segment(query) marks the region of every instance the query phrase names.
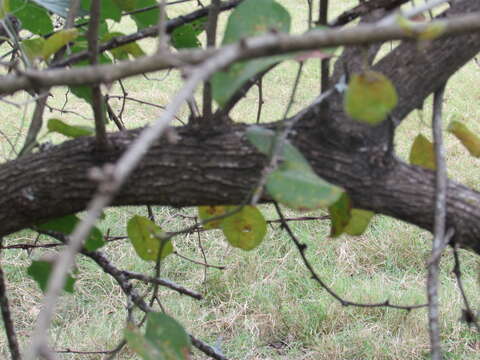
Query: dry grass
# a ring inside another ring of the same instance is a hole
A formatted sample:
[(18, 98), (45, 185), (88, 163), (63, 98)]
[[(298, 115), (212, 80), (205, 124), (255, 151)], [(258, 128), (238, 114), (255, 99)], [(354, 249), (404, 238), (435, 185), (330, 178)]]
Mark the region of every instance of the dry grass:
[[(236, 359), (425, 359), (428, 355), (428, 339), (425, 310), (407, 313), (390, 309), (344, 308), (330, 297), (311, 280), (294, 247), (278, 226), (272, 226), (264, 242), (257, 250), (247, 253), (230, 248), (217, 230), (202, 233), (202, 242), (210, 264), (226, 264), (227, 270), (208, 269), (207, 281), (203, 284), (203, 268), (174, 256), (165, 259), (162, 276), (205, 294), (205, 300), (199, 302), (162, 289), (161, 296), (164, 307), (193, 333), (212, 344), (219, 343), (227, 356)], [(308, 244), (308, 257), (326, 282), (342, 296), (355, 301), (374, 302), (389, 299), (394, 303), (417, 304), (425, 302), (425, 261), (428, 256), (431, 235), (415, 227), (387, 217), (377, 216), (362, 237), (331, 239), (327, 222), (294, 223), (293, 228), (301, 240)], [(121, 338), (125, 317), (125, 298), (113, 280), (98, 269), (92, 261), (79, 256), (75, 296), (63, 295), (52, 329), (51, 338), (55, 349), (99, 350), (113, 348)], [(30, 261), (41, 256), (41, 249), (28, 254), (24, 251), (5, 251), (1, 261), (8, 280), (8, 290), (19, 338), (23, 345), (27, 342), (39, 308), (41, 293), (35, 283), (25, 273)], [(450, 253), (442, 259), (441, 283), (442, 333), (446, 359), (479, 359), (480, 337), (459, 321), (462, 304), (451, 273), (452, 263)], [(459, 113), (474, 131), (480, 132), (477, 120), (480, 116), (478, 80), (480, 69), (473, 61), (452, 78), (448, 86), (446, 107), (447, 117)], [(264, 121), (271, 121), (280, 118), (286, 105), (297, 67), (291, 60), (277, 67), (264, 80)], [(153, 81), (140, 77), (124, 81), (130, 96), (158, 104), (167, 104), (173, 92), (181, 85), (178, 74), (173, 72), (162, 81)], [(450, 176), (478, 189), (479, 165), (452, 136), (446, 135)], [(426, 101), (423, 117), (416, 111), (399, 127), (396, 137), (396, 152), (406, 159), (413, 139), (418, 133), (429, 134), (430, 101)], [(153, 266), (138, 259), (127, 242), (115, 242), (104, 250), (121, 269), (148, 272)], [(110, 209), (99, 227), (113, 235), (123, 235), (130, 215), (146, 212), (144, 208), (125, 207)], [(318, 90), (318, 62), (312, 61), (306, 65), (295, 109), (308, 104)], [(464, 280), (474, 307), (478, 309), (478, 258), (467, 252), (462, 252)], [(25, 133), (25, 122), (17, 108), (1, 103), (1, 109), (5, 120), (0, 129), (11, 138)], [(131, 103), (124, 114), (130, 128), (145, 125), (158, 115), (158, 109)], [(257, 103), (256, 89), (252, 89), (232, 114), (241, 121), (254, 121)], [(174, 239), (178, 253), (197, 259), (201, 258), (196, 234)], [(172, 217), (178, 211), (168, 208), (154, 208), (158, 221), (166, 230), (173, 231), (188, 224)], [(305, 27), (305, 1), (282, 0), (295, 16), (294, 30), (300, 33)], [(35, 241), (35, 233), (24, 231), (5, 238), (6, 244)], [(66, 107), (91, 118), (89, 106), (72, 97)], [(51, 105), (61, 107), (65, 101), (61, 90), (55, 90)], [(9, 145), (2, 136), (0, 152), (4, 159), (11, 158)], [(7, 358), (7, 347), (3, 331), (0, 335), (0, 357)], [(99, 355), (61, 355), (66, 359), (101, 359)], [(333, 4), (335, 14), (351, 5), (354, 1), (344, 1)], [(71, 114), (61, 117), (85, 125), (90, 121)], [(274, 211), (268, 206), (261, 206), (266, 218), (274, 218)], [(120, 359), (134, 359), (134, 355), (127, 349), (120, 354)], [(188, 114), (186, 107), (179, 115), (184, 120)], [(195, 209), (184, 209), (184, 213), (195, 214)], [(116, 85), (110, 93), (121, 94)], [(32, 108), (31, 104), (25, 112), (26, 120)], [(185, 7), (180, 6), (172, 11), (180, 13)], [(145, 41), (144, 47), (152, 47), (152, 41)], [(55, 142), (64, 141), (59, 137), (52, 137)], [(19, 101), (25, 96), (19, 95), (14, 99)], [(204, 358), (196, 352), (195, 359)], [(139, 283), (139, 291), (146, 289)]]

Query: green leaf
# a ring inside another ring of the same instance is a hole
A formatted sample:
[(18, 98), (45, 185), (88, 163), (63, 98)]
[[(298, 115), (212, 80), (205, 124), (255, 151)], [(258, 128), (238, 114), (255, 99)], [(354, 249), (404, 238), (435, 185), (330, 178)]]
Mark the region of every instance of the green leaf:
[(132, 324), (127, 325), (124, 334), (129, 347), (137, 353), (143, 360), (186, 360), (190, 359), (190, 350), (191, 346), (190, 339), (185, 330), (180, 323), (171, 317), (163, 313), (151, 312), (147, 314), (147, 323), (145, 337), (141, 334), (139, 329)]
[[(120, 60), (127, 60), (130, 54), (133, 58), (137, 58), (145, 55), (145, 53), (142, 49), (137, 42), (132, 42), (115, 48), (110, 50), (109, 51), (115, 59)], [(120, 32), (113, 32), (111, 33), (106, 33), (102, 38), (102, 42), (106, 42), (115, 37), (125, 35)]]
[(375, 125), (383, 121), (387, 116), (396, 106), (398, 99), (397, 93), (395, 88), (389, 79), (379, 72), (367, 71), (361, 74), (354, 74), (351, 78), (345, 95), (344, 104), (345, 110), (348, 115), (355, 120), (373, 125)]
[[(199, 218), (203, 221), (213, 217), (216, 217), (224, 214), (232, 208), (231, 206), (198, 206), (198, 214)], [(213, 229), (220, 228), (222, 223), (224, 219), (218, 219), (220, 220), (215, 220), (204, 224), (204, 228), (208, 230)]]
[[(115, 1), (111, 0), (101, 0), (100, 3), (101, 8), (100, 9), (100, 15), (102, 20), (111, 19), (117, 22), (121, 21), (121, 10), (118, 6)], [(87, 12), (91, 11), (90, 10), (92, 0), (81, 0), (81, 8)]]
[(141, 9), (153, 6), (156, 6), (150, 10), (130, 15), (136, 23), (138, 29), (140, 29), (154, 25), (158, 24), (159, 14), (158, 3), (154, 0), (113, 0), (118, 7), (124, 11), (129, 12), (134, 10)]
[[(272, 149), (273, 142), (276, 135), (274, 131), (260, 127), (261, 126), (252, 125), (247, 128), (246, 132), (246, 136), (249, 141), (262, 153), (267, 156), (269, 156)], [(302, 164), (308, 169), (310, 169), (310, 166), (307, 161), (296, 147), (294, 147), (287, 139), (282, 147), (282, 152), (281, 156), (283, 160), (295, 163), (298, 165)]]
[[(273, 0), (246, 0), (236, 7), (231, 14), (228, 20), (222, 45), (224, 45), (236, 42), (246, 37), (258, 35), (274, 30), (288, 33), (290, 29), (291, 17), (287, 10), (282, 6)], [(216, 72), (211, 80), (213, 97), (220, 106), (224, 106), (230, 98), (246, 81), (259, 72), (263, 71), (273, 64), (291, 56), (289, 55), (282, 55), (236, 63), (229, 67), (227, 71)]]
[(78, 35), (78, 29), (74, 28), (72, 29), (67, 29), (61, 30), (57, 32), (44, 41), (45, 43), (42, 50), (42, 56), (46, 61), (50, 56), (54, 54), (64, 46), (75, 39)]
[(436, 168), (435, 153), (433, 144), (423, 135), (419, 133), (415, 139), (410, 152), (409, 159), (410, 163), (413, 165), (421, 166), (425, 168), (434, 170)]
[(451, 133), (456, 136), (467, 149), (472, 156), (476, 157), (480, 157), (480, 138), (469, 129), (465, 124), (455, 120), (451, 121), (447, 129)]
[(21, 22), (23, 28), (30, 31), (35, 34), (44, 35), (53, 32), (53, 27), (51, 19), (47, 11), (43, 8), (30, 1), (22, 0), (10, 0), (12, 14), (18, 18)]
[(28, 39), (21, 41), (21, 45), (24, 52), (29, 59), (33, 61), (34, 59), (43, 57), (42, 56), (42, 52), (45, 41), (44, 37), (41, 37), (37, 38)]
[(349, 224), (351, 217), (351, 202), (349, 196), (345, 193), (343, 193), (338, 200), (334, 203), (328, 208), (331, 219), (331, 230), (330, 237), (337, 237), (341, 235), (344, 231), (345, 227)]
[(142, 216), (135, 215), (128, 221), (127, 228), (127, 233), (134, 248), (140, 258), (149, 261), (156, 261), (160, 250), (161, 250), (160, 260), (164, 258), (173, 252), (173, 246), (171, 240), (162, 240), (163, 232), (161, 228), (147, 218)]
[(164, 359), (179, 360), (187, 360), (190, 356), (190, 338), (181, 324), (177, 321), (164, 313), (159, 313), (151, 312), (147, 314), (147, 321), (145, 337), (152, 344), (164, 354)]
[(128, 323), (124, 331), (124, 336), (130, 349), (137, 353), (143, 360), (161, 360), (163, 359), (161, 351), (148, 341), (136, 326), (132, 323)]
[(70, 125), (59, 119), (52, 118), (48, 120), (47, 127), (49, 131), (59, 133), (65, 136), (74, 138), (82, 136), (90, 136), (94, 134), (94, 129), (90, 127), (74, 125)]
[(280, 165), (278, 169), (274, 171), (268, 176), (267, 181), (266, 188), (273, 199), (285, 205), (297, 210), (304, 211), (308, 211), (330, 206), (337, 201), (343, 192), (341, 188), (327, 182), (316, 175), (313, 171), (306, 169), (303, 164), (298, 164), (290, 162), (286, 162)]
[[(37, 229), (38, 228), (42, 230), (59, 232), (65, 235), (70, 235), (80, 220), (76, 215), (68, 215), (60, 218), (53, 219), (43, 224), (37, 225)], [(92, 251), (96, 250), (105, 245), (105, 243), (102, 232), (96, 227), (93, 227), (88, 237), (85, 242), (84, 246), (87, 251)]]
[[(53, 269), (53, 264), (47, 261), (35, 261), (35, 259), (27, 269), (27, 274), (33, 278), (37, 283), (42, 291), (44, 292), (47, 290), (48, 280)], [(75, 279), (71, 275), (67, 275), (66, 282), (64, 288), (65, 292), (74, 293), (74, 287)]]
[(267, 228), (267, 224), (262, 214), (256, 207), (250, 206), (244, 206), (240, 211), (224, 219), (221, 224), (221, 227), (227, 240), (232, 246), (246, 250), (251, 250), (258, 246), (262, 241), (266, 234)]
[(367, 228), (371, 220), (374, 215), (374, 213), (370, 211), (359, 209), (351, 209), (351, 217), (348, 225), (344, 228), (344, 232), (352, 236), (358, 236), (363, 234)]
[(185, 24), (177, 28), (172, 32), (171, 37), (172, 44), (175, 48), (179, 49), (184, 48), (194, 48), (199, 47), (202, 45), (200, 41), (197, 36), (205, 29), (205, 25), (207, 21), (207, 17), (203, 17), (193, 22)]

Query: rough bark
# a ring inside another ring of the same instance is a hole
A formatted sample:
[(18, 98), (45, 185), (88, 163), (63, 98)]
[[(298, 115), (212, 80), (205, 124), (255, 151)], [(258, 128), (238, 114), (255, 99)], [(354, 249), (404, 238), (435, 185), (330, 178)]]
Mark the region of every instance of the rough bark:
[[(316, 172), (326, 179), (345, 188), (351, 196), (355, 206), (396, 217), (430, 230), (433, 224), (434, 176), (432, 172), (402, 163), (392, 155), (390, 144), (393, 129), (387, 123), (373, 128), (352, 121), (343, 114), (341, 94), (330, 98), (329, 109), (321, 114), (319, 108), (312, 108), (298, 123), (292, 140), (310, 161)], [(236, 124), (205, 130), (186, 127), (177, 129), (181, 139), (175, 144), (159, 141), (140, 164), (135, 173), (116, 198), (114, 205), (132, 205), (149, 204), (179, 206), (236, 203), (242, 202), (258, 178), (266, 159), (247, 143), (244, 136), (245, 125)], [(137, 131), (125, 131), (109, 135), (110, 149), (106, 152), (96, 152), (94, 138), (82, 138), (59, 145), (50, 150), (30, 155), (0, 166), (0, 236), (16, 231), (47, 219), (83, 210), (94, 192), (96, 184), (89, 180), (87, 174), (92, 167), (115, 161), (137, 135)], [(404, 43), (374, 66), (393, 80), (400, 95), (400, 104), (392, 114), (397, 123), (420, 104), (425, 98), (480, 50), (480, 33), (435, 41), (428, 45), (427, 51), (421, 51), (415, 43)], [(480, 194), (450, 180), (448, 191), (448, 226), (456, 228), (456, 241), (480, 254)], [(480, 1), (461, 1), (455, 11), (480, 11)]]

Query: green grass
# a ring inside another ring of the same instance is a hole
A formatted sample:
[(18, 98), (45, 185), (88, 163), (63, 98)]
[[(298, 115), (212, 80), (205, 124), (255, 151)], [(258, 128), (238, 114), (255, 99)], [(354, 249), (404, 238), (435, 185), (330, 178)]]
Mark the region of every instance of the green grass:
[[(429, 344), (425, 309), (408, 312), (390, 309), (343, 307), (313, 281), (288, 237), (275, 225), (270, 227), (267, 237), (258, 249), (247, 253), (229, 247), (218, 230), (202, 233), (201, 241), (209, 262), (228, 266), (225, 270), (208, 269), (205, 283), (203, 268), (175, 256), (168, 257), (163, 263), (162, 276), (204, 294), (205, 300), (197, 301), (161, 288), (162, 303), (168, 313), (179, 319), (189, 331), (212, 344), (219, 342), (227, 357), (238, 359), (428, 359)], [(329, 222), (291, 223), (295, 232), (308, 246), (307, 256), (322, 279), (344, 298), (359, 302), (380, 302), (387, 299), (397, 304), (419, 304), (425, 302), (425, 264), (430, 252), (431, 234), (412, 226), (384, 216), (376, 216), (366, 233), (359, 237), (329, 238)], [(51, 330), (52, 347), (56, 349), (94, 350), (111, 349), (121, 338), (126, 316), (126, 299), (114, 281), (88, 259), (78, 256), (76, 294), (62, 296)], [(24, 274), (31, 261), (56, 250), (36, 250), (30, 254), (21, 250), (8, 250), (2, 254), (2, 265), (7, 277), (9, 297), (19, 338), (23, 346), (27, 344), (40, 307), (41, 293), (35, 283)], [(449, 252), (442, 257), (441, 278), (441, 319), (443, 344), (447, 359), (479, 359), (480, 337), (459, 320), (463, 305), (451, 271), (453, 264)], [(459, 113), (472, 129), (480, 133), (478, 98), (479, 67), (472, 61), (450, 80), (446, 95), (446, 117)], [(298, 65), (288, 60), (266, 76), (264, 83), (264, 121), (272, 121), (281, 117), (286, 106)], [(138, 77), (124, 81), (130, 96), (165, 105), (181, 85), (179, 74), (172, 72), (164, 81), (151, 81)], [(479, 165), (451, 135), (445, 135), (449, 172), (452, 177), (478, 190)], [(429, 136), (430, 99), (422, 115), (414, 111), (396, 132), (396, 152), (406, 160), (414, 137), (420, 132)], [(127, 242), (113, 242), (104, 250), (119, 268), (151, 273), (153, 265), (141, 261)], [(99, 227), (113, 235), (125, 235), (127, 220), (134, 214), (146, 214), (145, 207), (123, 207), (108, 210)], [(299, 109), (314, 98), (318, 90), (318, 62), (312, 60), (306, 64), (295, 107)], [(474, 308), (478, 309), (478, 257), (462, 250), (464, 282)], [(25, 133), (27, 120), (22, 123), (22, 111), (0, 102), (5, 119), (0, 129), (10, 137)], [(157, 109), (131, 103), (124, 116), (130, 128), (147, 124), (160, 114)], [(232, 117), (241, 121), (254, 122), (258, 100), (255, 87), (234, 110)], [(179, 210), (156, 206), (155, 212), (158, 222), (165, 230), (174, 231), (192, 223), (174, 216)], [(179, 253), (198, 260), (202, 259), (195, 234), (175, 238), (175, 247)], [(282, 0), (295, 17), (294, 32), (305, 31), (305, 1)], [(5, 238), (5, 244), (35, 241), (35, 233), (23, 231)], [(72, 96), (66, 107), (90, 118), (90, 108)], [(0, 137), (0, 152), (4, 159), (11, 158), (8, 142)], [(51, 105), (61, 108), (64, 100), (61, 90), (55, 90)], [(355, 2), (349, 0), (334, 3), (333, 16)], [(0, 332), (0, 357), (8, 358), (6, 339)], [(66, 359), (101, 359), (99, 355), (60, 355)], [(68, 113), (61, 118), (82, 124), (90, 121)], [(261, 206), (266, 218), (272, 219), (276, 216), (271, 206)], [(120, 359), (135, 359), (134, 353), (126, 349), (120, 353)], [(188, 8), (183, 5), (172, 8), (171, 17)], [(144, 48), (153, 48), (154, 40), (145, 40)], [(184, 120), (189, 114), (185, 107), (178, 116)], [(114, 86), (109, 93), (120, 94), (118, 87)], [(184, 209), (184, 213), (194, 215), (195, 209)], [(13, 100), (20, 101), (26, 97), (18, 94)], [(31, 103), (25, 112), (28, 117), (33, 107)], [(146, 291), (145, 285), (137, 284), (139, 291)], [(193, 359), (204, 359), (197, 351)], [(54, 142), (64, 141), (62, 137), (53, 137)], [(298, 215), (287, 210), (289, 217)], [(120, 102), (112, 105), (119, 110)]]

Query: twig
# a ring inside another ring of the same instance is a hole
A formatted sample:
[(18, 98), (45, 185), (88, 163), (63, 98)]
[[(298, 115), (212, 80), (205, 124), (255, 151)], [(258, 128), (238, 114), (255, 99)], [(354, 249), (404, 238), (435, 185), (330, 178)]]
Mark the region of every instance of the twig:
[(181, 254), (176, 251), (175, 250), (174, 254), (183, 259), (193, 263), (207, 267), (214, 268), (221, 270), (227, 269), (226, 268), (226, 266), (214, 265), (208, 263), (202, 262), (189, 258), (184, 255)]
[(258, 106), (256, 120), (256, 124), (259, 124), (261, 119), (262, 110), (264, 102), (263, 97), (263, 78), (259, 78), (257, 83), (258, 91)]
[(281, 227), (286, 230), (287, 233), (297, 248), (306, 267), (315, 281), (335, 299), (343, 306), (351, 306), (369, 308), (382, 307), (391, 308), (409, 311), (427, 306), (427, 304), (413, 305), (400, 305), (392, 304), (387, 300), (381, 303), (358, 303), (347, 300), (344, 299), (334, 292), (318, 275), (306, 257), (305, 253), (307, 246), (299, 241), (286, 221), (278, 203), (273, 202), (277, 213), (281, 221)]
[[(320, 67), (321, 77), (320, 92), (324, 92), (329, 88), (330, 66), (330, 60), (327, 58), (320, 60)], [(322, 26), (328, 26), (328, 0), (319, 0), (319, 15), (318, 24)]]
[(428, 311), (429, 332), (430, 336), (431, 354), (432, 360), (441, 360), (442, 356), (440, 336), (439, 319), (439, 314), (438, 285), (440, 256), (435, 254), (440, 253), (445, 240), (446, 206), (447, 180), (447, 174), (443, 141), (442, 128), (442, 107), (445, 84), (436, 91), (434, 95), (432, 126), (435, 150), (436, 170), (436, 195), (435, 206), (434, 235), (431, 260), (429, 263), (427, 279)]
[(37, 137), (42, 127), (43, 123), (43, 114), (47, 103), (49, 92), (44, 89), (43, 96), (40, 96), (36, 102), (35, 109), (33, 113), (32, 117), (25, 141), (23, 146), (19, 153), (19, 156), (25, 155), (32, 151), (32, 150), (37, 143)]
[[(21, 358), (19, 347), (15, 330), (14, 324), (12, 320), (6, 286), (5, 282), (5, 278), (2, 266), (0, 264), (0, 305), (4, 327), (12, 360), (20, 360)], [(0, 245), (3, 241), (3, 239), (0, 239)]]
[(147, 283), (155, 284), (163, 286), (173, 290), (181, 294), (186, 295), (193, 298), (198, 300), (202, 300), (203, 298), (202, 294), (196, 292), (192, 290), (188, 289), (169, 280), (150, 276), (139, 273), (123, 270), (122, 269), (122, 274), (129, 279), (135, 279)]
[[(96, 143), (98, 150), (103, 151), (107, 149), (107, 141), (103, 108), (104, 102), (100, 87), (99, 85), (96, 85), (91, 88), (92, 94), (92, 106), (95, 122), (95, 129)], [(95, 66), (98, 62), (99, 51), (98, 46), (98, 35), (100, 23), (100, 0), (92, 0), (90, 8), (90, 19), (87, 33), (88, 47), (90, 55), (90, 64)]]
[(159, 14), (158, 25), (157, 23), (158, 31), (158, 45), (157, 50), (159, 53), (163, 52), (168, 51), (168, 47), (167, 26), (166, 5), (165, 0), (161, 0), (158, 4)]
[[(207, 40), (207, 47), (214, 48), (216, 43), (217, 25), (218, 17), (220, 6), (220, 0), (212, 0), (208, 15), (206, 30)], [(212, 112), (212, 90), (210, 81), (207, 80), (204, 84), (203, 95), (203, 117), (211, 122)]]
[(469, 326), (473, 323), (477, 330), (477, 332), (480, 332), (480, 326), (478, 322), (478, 318), (475, 314), (470, 305), (463, 285), (461, 269), (460, 260), (458, 252), (458, 244), (455, 242), (452, 247), (453, 250), (454, 264), (453, 272), (455, 276), (457, 281), (457, 285), (461, 294), (465, 307), (465, 309), (462, 309), (463, 313), (462, 317)]

